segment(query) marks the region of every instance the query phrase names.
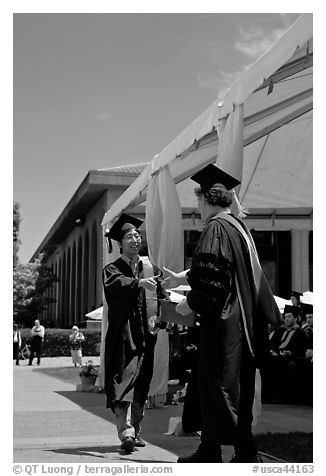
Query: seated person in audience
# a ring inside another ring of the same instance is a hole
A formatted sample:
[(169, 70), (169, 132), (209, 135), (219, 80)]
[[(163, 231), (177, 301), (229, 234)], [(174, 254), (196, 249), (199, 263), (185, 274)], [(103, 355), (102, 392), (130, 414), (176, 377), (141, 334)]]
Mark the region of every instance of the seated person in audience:
[(283, 325), (279, 327), (274, 327), (273, 328), (271, 324), (269, 324), (269, 351), (270, 355), (277, 355), (278, 349), (282, 336), (284, 332), (285, 328)]
[(302, 327), (302, 329), (306, 336), (307, 340), (307, 349), (312, 351), (313, 347), (313, 306), (308, 304), (304, 305), (305, 318), (305, 322)]
[(290, 371), (293, 374), (294, 388), (300, 399), (304, 403), (312, 403), (313, 393), (313, 305), (304, 304), (305, 318), (306, 316), (305, 322), (302, 329), (306, 336), (307, 346), (304, 358), (297, 359), (289, 364)]
[(304, 358), (307, 347), (307, 339), (305, 334), (297, 323), (298, 316), (298, 312), (295, 306), (290, 306), (286, 305), (283, 312), (284, 324), (281, 335), (278, 336), (279, 340), (278, 346), (271, 349), (269, 360), (263, 373), (263, 396), (275, 399), (287, 399), (291, 396), (293, 387), (293, 380), (297, 378), (297, 374), (294, 370), (295, 365), (293, 363), (299, 358)]

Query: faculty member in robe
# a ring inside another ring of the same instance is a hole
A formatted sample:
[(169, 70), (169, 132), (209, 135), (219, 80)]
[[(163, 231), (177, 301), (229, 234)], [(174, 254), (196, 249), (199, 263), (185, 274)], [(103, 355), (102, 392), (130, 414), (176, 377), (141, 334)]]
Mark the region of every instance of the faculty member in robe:
[(260, 266), (252, 237), (246, 225), (231, 213), (231, 207), (234, 195), (232, 189), (241, 182), (213, 165), (209, 165), (191, 178), (201, 186), (195, 190), (198, 200), (198, 207), (205, 225), (193, 257), (190, 270), (179, 273), (175, 273), (165, 269), (167, 275), (162, 284), (167, 288), (173, 288), (180, 284), (189, 284), (191, 289), (185, 300), (178, 304), (176, 310), (184, 316), (192, 311), (200, 318), (200, 329), (198, 363), (198, 381), (199, 403), (201, 415), (201, 441), (197, 450), (191, 455), (177, 458), (179, 463), (206, 463), (222, 462), (221, 445), (234, 445), (235, 453), (231, 462), (258, 462), (260, 459), (251, 428), (253, 417), (252, 410), (255, 391), (255, 374), (268, 354), (268, 322), (276, 326), (281, 323), (281, 316), (272, 293)]

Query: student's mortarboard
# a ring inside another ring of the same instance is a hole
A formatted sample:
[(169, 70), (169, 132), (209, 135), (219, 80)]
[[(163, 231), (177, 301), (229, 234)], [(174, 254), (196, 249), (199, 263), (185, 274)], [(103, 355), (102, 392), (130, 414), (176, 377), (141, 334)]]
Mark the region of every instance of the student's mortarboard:
[(109, 245), (109, 251), (111, 254), (112, 248), (111, 239), (120, 242), (127, 231), (131, 229), (137, 229), (142, 225), (143, 221), (137, 218), (123, 213), (118, 219), (112, 226), (111, 228), (106, 230), (105, 235), (108, 239)]
[(285, 305), (284, 310), (284, 314), (289, 313), (293, 314), (293, 316), (297, 317), (298, 315), (298, 311), (297, 306)]
[(299, 300), (300, 300), (300, 296), (304, 295), (303, 294), (303, 293), (295, 291), (291, 291), (291, 296), (293, 296), (297, 298)]
[(231, 190), (242, 182), (233, 177), (221, 169), (212, 164), (209, 164), (201, 170), (191, 177), (191, 179), (199, 184), (201, 188), (208, 189), (212, 187), (215, 184), (219, 183), (225, 186), (227, 190)]

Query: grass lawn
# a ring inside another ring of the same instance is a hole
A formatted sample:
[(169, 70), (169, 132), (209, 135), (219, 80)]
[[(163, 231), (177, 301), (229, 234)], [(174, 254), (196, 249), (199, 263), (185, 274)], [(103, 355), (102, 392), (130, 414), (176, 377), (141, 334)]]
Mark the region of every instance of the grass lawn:
[[(313, 463), (313, 433), (295, 432), (291, 432), (289, 433), (271, 433), (259, 434), (255, 436), (258, 448), (261, 452), (270, 454), (275, 457), (290, 463)], [(77, 385), (80, 381), (79, 373), (81, 369), (78, 367), (63, 367), (59, 368), (39, 368), (35, 371), (42, 372), (49, 376)]]
[(313, 433), (295, 432), (291, 432), (289, 433), (269, 433), (257, 435), (255, 437), (259, 451), (270, 454), (287, 462), (300, 463), (313, 463)]

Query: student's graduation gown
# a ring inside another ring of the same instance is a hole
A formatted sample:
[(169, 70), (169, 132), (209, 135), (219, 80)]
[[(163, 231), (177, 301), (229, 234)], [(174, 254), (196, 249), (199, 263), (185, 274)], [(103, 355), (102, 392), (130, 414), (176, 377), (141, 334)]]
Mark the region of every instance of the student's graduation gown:
[[(154, 352), (157, 336), (149, 332), (147, 320), (145, 291), (137, 285), (139, 281), (134, 275), (130, 266), (120, 257), (116, 261), (105, 266), (102, 275), (105, 296), (108, 306), (108, 328), (105, 343), (105, 389), (107, 396), (107, 407), (114, 409), (114, 402), (123, 400), (132, 401), (132, 392), (137, 384), (138, 401), (144, 403), (146, 399), (152, 377)], [(155, 274), (159, 273), (158, 269), (154, 267)]]

